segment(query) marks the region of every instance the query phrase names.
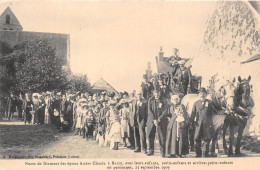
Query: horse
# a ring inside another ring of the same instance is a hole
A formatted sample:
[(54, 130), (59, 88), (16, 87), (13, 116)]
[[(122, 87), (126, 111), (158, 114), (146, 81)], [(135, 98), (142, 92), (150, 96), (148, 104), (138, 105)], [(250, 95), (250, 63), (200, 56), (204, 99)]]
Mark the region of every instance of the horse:
[[(253, 100), (250, 96), (251, 86), (249, 85), (251, 78), (251, 76), (248, 77), (248, 79), (243, 79), (243, 81), (239, 75), (238, 80), (237, 87), (234, 98), (235, 101), (228, 101), (227, 99), (227, 109), (231, 110), (229, 115), (228, 113), (224, 123), (223, 130), (223, 146), (225, 153), (226, 154), (230, 157), (234, 156), (233, 153), (234, 138), (235, 130), (236, 125), (238, 128), (238, 133), (236, 142), (235, 147), (235, 157), (239, 157), (244, 155), (240, 152), (241, 143), (243, 132), (247, 124), (248, 117), (250, 114), (250, 108), (248, 107), (253, 107), (253, 102), (249, 102)], [(226, 134), (228, 127), (230, 132), (229, 141), (229, 148), (227, 148), (226, 140), (225, 138)]]
[[(212, 140), (211, 138), (212, 143), (211, 148), (211, 152), (212, 156), (215, 156), (215, 145), (218, 137), (224, 125), (224, 121), (226, 118), (226, 114), (225, 116), (224, 111), (221, 107), (220, 109), (213, 109), (214, 114), (212, 114), (213, 129)], [(190, 118), (192, 111), (194, 103), (199, 100), (199, 95), (197, 94), (187, 94), (182, 98), (181, 102), (185, 107)], [(229, 102), (234, 100), (232, 100), (233, 98), (235, 93), (235, 89), (236, 89), (234, 85), (235, 80), (234, 78), (233, 82), (228, 81), (225, 85), (222, 86), (222, 87), (226, 92), (227, 95), (230, 95), (225, 98), (229, 100)], [(191, 151), (194, 151), (194, 129), (195, 128), (191, 127), (189, 129), (189, 137), (191, 149)], [(216, 96), (214, 91), (210, 91), (208, 94), (207, 98), (212, 101), (212, 102), (215, 107), (216, 99), (215, 95)]]
[[(238, 126), (238, 133), (235, 152), (235, 156), (243, 156), (240, 152), (240, 144), (242, 139), (242, 135), (247, 122), (248, 111), (244, 109), (246, 109), (253, 106), (252, 101), (250, 95), (250, 90), (251, 86), (249, 84), (251, 78), (249, 75), (248, 79), (241, 80), (240, 75), (238, 78), (238, 82), (237, 86), (234, 85), (235, 79), (231, 82), (228, 81), (225, 85), (220, 88), (217, 93), (213, 91), (207, 96), (212, 102), (215, 106), (219, 106), (213, 111), (215, 112), (212, 117), (214, 133), (212, 134), (211, 145), (211, 156), (214, 157), (216, 156), (215, 149), (216, 144), (221, 131), (223, 130), (223, 137), (222, 135), (223, 143), (223, 147), (225, 152), (229, 157), (233, 156), (233, 151), (232, 146), (234, 142), (234, 130), (235, 126)], [(186, 108), (190, 117), (192, 110), (192, 108), (195, 102), (199, 99), (197, 94), (189, 94), (183, 97), (182, 102)], [(230, 138), (229, 136), (230, 143), (229, 150), (227, 147), (225, 137), (228, 126), (230, 130)], [(191, 150), (194, 150), (194, 145), (193, 132), (191, 128), (189, 131)]]

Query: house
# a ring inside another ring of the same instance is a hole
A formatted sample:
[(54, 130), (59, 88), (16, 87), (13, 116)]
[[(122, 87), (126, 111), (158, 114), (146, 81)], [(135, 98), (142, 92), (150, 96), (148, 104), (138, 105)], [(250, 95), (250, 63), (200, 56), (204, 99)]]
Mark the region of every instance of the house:
[(116, 90), (108, 83), (102, 78), (101, 77), (98, 81), (93, 84), (93, 88), (91, 90), (92, 93), (100, 93), (104, 91), (109, 93), (113, 93), (118, 94), (118, 91)]

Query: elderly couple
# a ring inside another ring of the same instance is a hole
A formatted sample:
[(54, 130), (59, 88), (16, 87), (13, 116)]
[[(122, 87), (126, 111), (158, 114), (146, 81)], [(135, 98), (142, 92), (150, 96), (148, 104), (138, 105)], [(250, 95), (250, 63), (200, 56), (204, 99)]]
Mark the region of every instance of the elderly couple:
[(206, 99), (207, 93), (206, 88), (201, 88), (199, 94), (199, 100), (194, 103), (190, 120), (184, 105), (181, 104), (181, 99), (179, 95), (171, 95), (171, 100), (169, 103), (167, 100), (160, 97), (158, 92), (154, 92), (154, 96), (149, 99), (148, 104), (147, 132), (147, 136), (149, 140), (148, 148), (149, 150), (147, 154), (149, 156), (154, 155), (154, 145), (155, 135), (157, 131), (162, 158), (163, 157), (184, 157), (189, 153), (188, 130), (189, 126), (194, 127), (194, 137), (196, 144), (196, 151), (197, 157), (202, 157), (201, 142), (203, 139), (205, 144), (204, 152), (205, 156), (207, 156), (209, 151), (209, 144), (211, 124), (212, 122), (207, 120), (210, 120), (212, 111), (211, 110), (212, 106), (210, 102)]

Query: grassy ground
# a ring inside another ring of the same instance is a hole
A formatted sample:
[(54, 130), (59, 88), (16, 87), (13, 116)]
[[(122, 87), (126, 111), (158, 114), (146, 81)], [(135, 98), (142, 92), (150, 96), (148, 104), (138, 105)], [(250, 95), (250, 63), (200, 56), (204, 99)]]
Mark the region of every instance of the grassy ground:
[(0, 153), (1, 157), (4, 157), (10, 155), (24, 156), (32, 151), (41, 147), (44, 145), (56, 140), (57, 131), (54, 126), (50, 125), (37, 125), (39, 126), (33, 125), (0, 125)]

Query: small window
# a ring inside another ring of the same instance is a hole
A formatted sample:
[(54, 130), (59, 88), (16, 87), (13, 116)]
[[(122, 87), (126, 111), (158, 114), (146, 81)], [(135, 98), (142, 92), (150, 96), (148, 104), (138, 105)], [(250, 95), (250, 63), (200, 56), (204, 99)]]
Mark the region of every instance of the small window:
[(6, 24), (10, 24), (10, 15), (6, 15)]

